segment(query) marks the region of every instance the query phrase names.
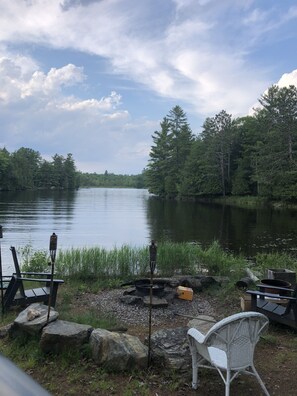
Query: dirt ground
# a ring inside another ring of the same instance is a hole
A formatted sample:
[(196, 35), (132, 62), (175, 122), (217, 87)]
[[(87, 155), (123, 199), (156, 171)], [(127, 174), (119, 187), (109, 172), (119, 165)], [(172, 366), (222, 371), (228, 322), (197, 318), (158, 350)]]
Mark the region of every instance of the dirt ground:
[[(255, 366), (267, 388), (271, 396), (293, 396), (297, 395), (297, 333), (291, 329), (275, 323), (270, 323), (268, 331), (263, 339), (257, 344), (255, 352)], [(174, 392), (156, 391), (156, 395), (162, 396), (173, 395), (197, 395), (201, 396), (220, 395), (224, 395), (224, 385), (217, 371), (202, 369), (199, 373), (201, 382), (199, 388), (196, 390), (191, 389), (191, 378), (186, 378)], [(237, 396), (264, 395), (257, 381), (254, 377), (246, 376), (241, 375), (231, 383), (231, 395)], [(216, 298), (212, 298), (212, 304), (217, 307), (217, 317), (220, 319), (226, 316), (240, 311), (240, 306), (237, 300), (218, 301)], [(144, 329), (140, 329), (136, 327), (131, 327), (128, 332), (143, 338)], [(181, 318), (175, 322), (175, 326), (186, 325), (189, 319)]]
[[(55, 360), (47, 362), (49, 370), (33, 368), (29, 373), (55, 396), (77, 395), (81, 396), (90, 395), (117, 395), (130, 396), (134, 395), (155, 396), (176, 396), (195, 395), (203, 396), (224, 395), (224, 384), (217, 371), (202, 369), (200, 373), (200, 387), (196, 390), (191, 389), (191, 372), (185, 374), (168, 372), (161, 368), (154, 366), (145, 371), (122, 374), (107, 374), (89, 360), (82, 360), (79, 367), (66, 367), (62, 371), (60, 366), (55, 367)], [(257, 345), (255, 353), (255, 365), (271, 396), (293, 396), (297, 394), (297, 333), (286, 327), (275, 324), (270, 324), (267, 334)], [(207, 299), (215, 309), (217, 320), (240, 311), (239, 295), (222, 298), (207, 295), (199, 297)], [(241, 375), (231, 383), (231, 395), (238, 396), (260, 396), (264, 394), (255, 378)], [(178, 316), (170, 324), (166, 323), (155, 325), (152, 318), (152, 332), (162, 328), (168, 328), (186, 326), (190, 319)], [(128, 324), (127, 333), (138, 336), (143, 342), (148, 334), (148, 327), (143, 324)], [(88, 293), (81, 293), (75, 304), (76, 311), (83, 310), (95, 299), (94, 294)]]

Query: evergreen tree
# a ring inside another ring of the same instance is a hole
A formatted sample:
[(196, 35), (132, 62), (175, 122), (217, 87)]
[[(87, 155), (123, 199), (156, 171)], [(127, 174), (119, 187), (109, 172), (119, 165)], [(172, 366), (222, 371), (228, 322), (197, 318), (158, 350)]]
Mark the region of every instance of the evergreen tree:
[(37, 186), (37, 187), (46, 188), (50, 188), (54, 186), (54, 169), (53, 162), (48, 162), (50, 161), (43, 160), (40, 165), (39, 170), (39, 176), (38, 178), (39, 182)]
[(181, 180), (180, 191), (181, 196), (186, 197), (196, 196), (210, 194), (217, 194), (217, 188), (219, 185), (219, 181), (217, 177), (217, 182), (214, 187), (210, 185), (214, 179), (210, 177), (208, 166), (209, 163), (206, 157), (205, 152), (205, 143), (200, 139), (202, 138), (198, 138), (193, 142), (189, 156), (187, 158), (183, 171)]
[(52, 161), (53, 167), (53, 186), (57, 188), (64, 188), (66, 184), (66, 175), (64, 165), (65, 158), (61, 155), (56, 154), (52, 157), (53, 159), (53, 163)]
[(150, 158), (146, 173), (147, 184), (149, 191), (159, 196), (169, 198), (176, 197), (179, 191), (181, 182), (181, 177), (186, 160), (190, 153), (193, 137), (191, 130), (188, 124), (186, 115), (180, 106), (175, 106), (163, 120), (161, 123), (161, 131), (156, 131), (153, 135), (153, 146), (151, 147)]
[(170, 125), (168, 119), (165, 117), (161, 123), (161, 131), (155, 131), (152, 137), (154, 145), (151, 147), (149, 164), (145, 173), (147, 182), (148, 188), (150, 192), (159, 196), (163, 197), (166, 195), (168, 186), (166, 188), (166, 181), (168, 184), (168, 176), (171, 172), (170, 171), (172, 155), (172, 135), (170, 132)]
[(167, 117), (170, 126), (171, 136), (171, 154), (172, 152), (171, 160), (170, 173), (168, 174), (166, 191), (167, 195), (175, 197), (179, 193), (183, 171), (187, 158), (190, 154), (191, 148), (193, 141), (193, 135), (187, 120), (186, 114), (180, 106), (175, 106), (169, 113)]
[(40, 153), (29, 148), (20, 147), (20, 149), (11, 154), (12, 176), (14, 184), (16, 189), (31, 189), (35, 187), (37, 183), (38, 177), (39, 166), (41, 161)]
[(68, 189), (73, 189), (77, 188), (78, 184), (77, 175), (74, 161), (71, 153), (68, 153), (66, 158), (64, 162), (65, 182), (65, 183), (64, 187)]
[(261, 185), (260, 194), (278, 199), (283, 198), (288, 199), (297, 198), (297, 166), (296, 162), (297, 144), (297, 88), (293, 86), (281, 88), (277, 86), (273, 86), (258, 100), (263, 107), (257, 111), (256, 116), (264, 133), (263, 143), (258, 146), (257, 171), (258, 180)]
[(12, 175), (11, 164), (11, 158), (10, 154), (5, 147), (4, 149), (0, 149), (0, 190), (6, 190), (11, 188)]
[[(231, 180), (232, 152), (234, 140), (234, 129), (231, 117), (225, 110), (223, 110), (212, 118), (207, 118), (203, 126), (203, 130), (201, 136), (206, 148), (206, 160), (208, 164), (208, 171), (207, 175), (210, 182), (210, 186), (215, 187), (216, 191), (224, 196), (231, 191)], [(219, 176), (220, 182), (220, 188), (218, 189), (217, 181)], [(209, 193), (210, 189), (208, 189), (207, 193)]]
[(236, 127), (237, 143), (234, 162), (237, 165), (232, 178), (232, 195), (257, 195), (259, 187), (258, 183), (259, 179), (257, 175), (258, 149), (263, 140), (263, 134), (260, 133), (261, 129), (260, 124), (256, 117), (249, 116), (243, 117), (236, 120)]

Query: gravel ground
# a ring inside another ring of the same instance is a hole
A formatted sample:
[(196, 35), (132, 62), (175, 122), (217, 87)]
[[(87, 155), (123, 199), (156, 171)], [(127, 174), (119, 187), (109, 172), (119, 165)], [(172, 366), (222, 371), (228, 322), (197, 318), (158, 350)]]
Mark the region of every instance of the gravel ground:
[[(149, 308), (142, 305), (128, 305), (121, 302), (119, 298), (123, 296), (123, 289), (115, 289), (111, 290), (106, 290), (96, 294), (88, 294), (89, 304), (100, 311), (113, 316), (118, 319), (118, 321), (124, 325), (135, 326), (147, 326), (149, 314)], [(190, 319), (199, 315), (209, 315), (215, 317), (215, 311), (209, 302), (198, 294), (194, 294), (192, 301), (189, 301), (176, 298), (165, 308), (152, 308), (152, 325), (161, 327), (166, 325), (168, 327), (169, 324), (175, 326), (179, 323), (187, 323)]]

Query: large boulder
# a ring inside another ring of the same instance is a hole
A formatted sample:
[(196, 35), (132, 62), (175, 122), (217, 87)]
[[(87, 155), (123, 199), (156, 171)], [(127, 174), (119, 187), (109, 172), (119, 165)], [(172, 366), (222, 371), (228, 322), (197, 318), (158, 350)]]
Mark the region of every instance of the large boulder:
[(40, 303), (34, 303), (30, 305), (18, 315), (13, 324), (13, 325), (9, 331), (10, 335), (12, 336), (18, 333), (23, 332), (33, 335), (36, 335), (40, 333), (43, 327), (57, 319), (59, 314), (51, 306), (49, 318), (47, 322), (48, 310), (48, 306)]
[(74, 348), (78, 349), (89, 341), (90, 335), (93, 329), (91, 326), (60, 320), (58, 320), (43, 328), (43, 329), (40, 341), (40, 347), (44, 353), (51, 352), (57, 353)]
[(188, 371), (191, 365), (191, 357), (187, 337), (187, 327), (180, 327), (173, 329), (162, 329), (157, 331), (152, 334), (151, 339), (151, 356), (154, 363), (166, 368), (171, 369), (183, 371)]
[(92, 357), (97, 364), (102, 365), (105, 369), (116, 372), (130, 370), (136, 368), (144, 368), (147, 366), (148, 352), (147, 347), (141, 343), (141, 342), (137, 337), (126, 334), (122, 334), (101, 329), (95, 329), (90, 336), (90, 344), (92, 352)]

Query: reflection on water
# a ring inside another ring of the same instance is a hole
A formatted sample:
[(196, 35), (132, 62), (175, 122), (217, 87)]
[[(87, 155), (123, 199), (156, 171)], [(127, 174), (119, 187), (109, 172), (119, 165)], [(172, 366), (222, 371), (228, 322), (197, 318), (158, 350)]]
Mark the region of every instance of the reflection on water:
[(146, 223), (145, 215), (146, 211), (146, 202), (148, 195), (147, 190), (111, 189), (82, 189), (74, 192), (58, 191), (52, 191), (24, 192), (16, 194), (1, 193), (0, 213), (1, 223), (3, 227), (3, 238), (1, 242), (2, 248), (3, 267), (13, 268), (9, 248), (12, 244), (18, 248), (31, 244), (34, 249), (48, 249), (50, 235), (54, 231), (58, 236), (58, 249), (75, 247), (102, 246), (110, 248), (124, 244), (137, 245), (144, 245), (149, 243), (149, 233)]
[(274, 210), (270, 208), (252, 209), (246, 209), (217, 204), (185, 202), (163, 202), (156, 199), (150, 199), (148, 203), (147, 218), (154, 235), (157, 235), (157, 239), (166, 239), (174, 241), (195, 241), (207, 248), (214, 240), (218, 240), (225, 249), (237, 253), (242, 253), (245, 257), (253, 256), (258, 252), (287, 251), (294, 252), (296, 248), (296, 225), (297, 211), (287, 210)]
[(58, 249), (75, 247), (98, 246), (109, 248), (126, 244), (137, 246), (149, 245), (151, 239), (177, 241), (196, 241), (205, 247), (210, 245), (213, 240), (218, 240), (224, 248), (236, 252), (241, 252), (246, 256), (254, 256), (258, 251), (265, 252), (285, 250), (290, 251), (295, 249), (297, 211), (264, 209), (244, 209), (221, 205), (171, 201), (167, 202), (150, 197), (146, 190), (126, 189), (98, 189), (92, 188), (75, 191), (46, 191), (11, 193), (0, 192), (0, 223), (3, 227), (3, 237), (1, 241), (3, 270), (11, 273), (12, 263), (9, 248), (12, 244), (19, 249), (29, 244), (35, 249), (48, 250), (49, 238), (53, 231), (58, 235)]

